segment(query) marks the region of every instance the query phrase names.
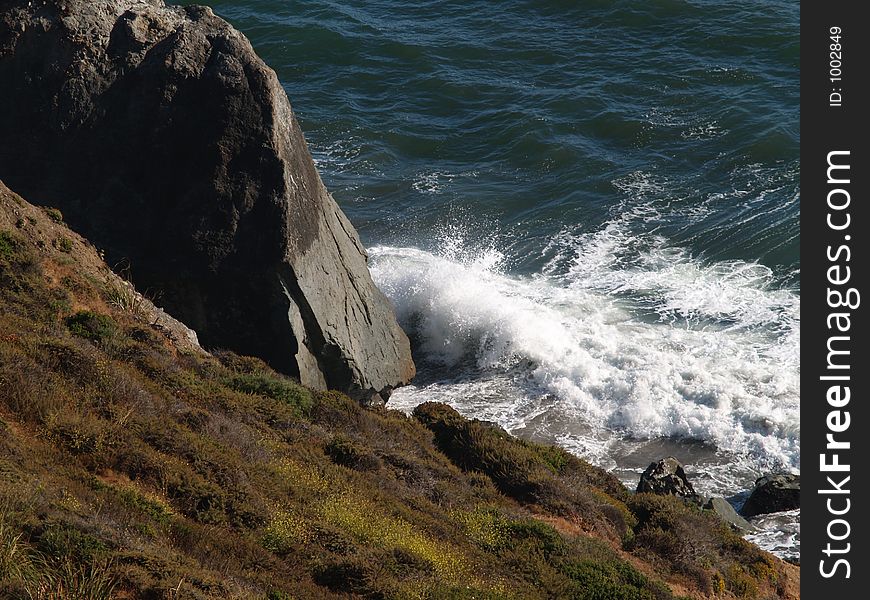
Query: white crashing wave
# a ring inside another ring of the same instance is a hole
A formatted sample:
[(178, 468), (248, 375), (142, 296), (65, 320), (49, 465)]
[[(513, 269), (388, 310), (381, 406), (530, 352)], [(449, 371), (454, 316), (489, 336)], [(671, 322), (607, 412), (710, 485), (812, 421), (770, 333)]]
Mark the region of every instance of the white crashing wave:
[(646, 218), (649, 208), (638, 207), (639, 214), (615, 219), (596, 232), (574, 236), (563, 233), (547, 250), (550, 261), (541, 274), (530, 277), (507, 276), (499, 269), (503, 259), (497, 251), (471, 252), (454, 238), (443, 252), (432, 253), (412, 248), (376, 247), (369, 250), (374, 279), (395, 305), (400, 321), (413, 332), (428, 362), (443, 366), (453, 377), (427, 386), (399, 389), (390, 401), (393, 406), (409, 408), (426, 399), (440, 399), (473, 416), (496, 420), (512, 430), (535, 423), (560, 443), (608, 466), (608, 447), (614, 437), (651, 438), (665, 436), (703, 441), (738, 458), (750, 470), (799, 469), (799, 295), (774, 286), (771, 270), (760, 265), (736, 261), (704, 264), (655, 236), (631, 237), (626, 218)]

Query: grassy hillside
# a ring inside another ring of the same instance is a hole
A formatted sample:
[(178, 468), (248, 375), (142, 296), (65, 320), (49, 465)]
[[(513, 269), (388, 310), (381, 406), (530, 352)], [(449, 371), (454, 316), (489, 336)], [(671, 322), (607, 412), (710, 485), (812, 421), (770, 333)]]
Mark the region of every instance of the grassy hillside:
[(410, 417), (392, 410), (366, 410), (339, 393), (315, 393), (272, 371), (259, 360), (218, 351), (208, 355), (185, 341), (153, 308), (107, 269), (94, 249), (63, 225), (60, 212), (33, 207), (0, 185), (0, 598), (384, 598), (664, 600), (676, 597), (797, 598), (797, 571), (739, 538), (713, 516), (674, 499), (629, 494), (614, 477), (557, 448), (520, 441), (487, 424), (465, 419), (444, 404), (424, 403)]

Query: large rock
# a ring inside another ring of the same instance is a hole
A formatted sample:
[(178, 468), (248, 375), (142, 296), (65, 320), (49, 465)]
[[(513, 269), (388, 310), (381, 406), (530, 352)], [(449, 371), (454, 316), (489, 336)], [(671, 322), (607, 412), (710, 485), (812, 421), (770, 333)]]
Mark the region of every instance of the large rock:
[(749, 517), (762, 514), (793, 510), (800, 507), (800, 476), (788, 474), (772, 474), (757, 479), (753, 490), (741, 509), (743, 515)]
[(739, 515), (733, 507), (726, 499), (719, 497), (713, 497), (706, 500), (702, 508), (712, 511), (736, 531), (745, 532), (745, 533), (757, 531), (757, 528)]
[(136, 286), (158, 294), (167, 310), (194, 328), (203, 344), (259, 356), (311, 387), (341, 389), (363, 401), (384, 397), (415, 374), (408, 343), (387, 300), (372, 282), (360, 238), (322, 184), (287, 98), (274, 72), (259, 59), (246, 38), (206, 7), (165, 7), (163, 0), (5, 0), (0, 7), (0, 177), (31, 201), (60, 207), (71, 225), (106, 251), (110, 264), (128, 261)]
[(641, 476), (637, 489), (637, 493), (652, 493), (660, 495), (672, 495), (698, 501), (699, 497), (690, 483), (680, 462), (675, 457), (668, 457), (650, 464)]

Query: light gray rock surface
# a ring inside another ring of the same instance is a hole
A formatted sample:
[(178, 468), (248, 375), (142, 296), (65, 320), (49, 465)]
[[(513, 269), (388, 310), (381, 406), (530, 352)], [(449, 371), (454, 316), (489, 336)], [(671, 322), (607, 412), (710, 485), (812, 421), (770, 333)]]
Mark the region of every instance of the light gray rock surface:
[(31, 201), (61, 207), (70, 225), (104, 250), (110, 264), (128, 260), (136, 287), (158, 294), (166, 310), (195, 329), (203, 345), (255, 355), (312, 387), (339, 389), (364, 402), (378, 402), (415, 375), (408, 340), (398, 325), (389, 302), (373, 283), (359, 236), (322, 184), (286, 95), (274, 72), (256, 55), (247, 39), (206, 7), (166, 7), (162, 0), (3, 0), (0, 9), (0, 178)]
[(726, 499), (719, 497), (712, 497), (705, 502), (702, 508), (715, 512), (720, 518), (731, 526), (735, 530), (745, 533), (757, 531), (757, 528), (739, 515), (730, 503)]

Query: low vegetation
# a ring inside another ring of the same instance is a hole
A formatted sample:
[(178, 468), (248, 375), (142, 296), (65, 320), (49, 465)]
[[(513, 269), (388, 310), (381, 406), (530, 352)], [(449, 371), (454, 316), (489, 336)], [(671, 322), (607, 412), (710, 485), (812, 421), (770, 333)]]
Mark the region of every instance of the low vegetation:
[[(0, 220), (0, 598), (221, 598), (302, 599), (306, 598), (667, 600), (676, 597), (759, 598), (786, 597), (786, 566), (737, 537), (713, 517), (676, 499), (630, 495), (614, 477), (559, 449), (519, 440), (486, 423), (468, 420), (443, 404), (425, 403), (411, 417), (397, 411), (364, 409), (341, 393), (309, 391), (258, 360), (228, 353), (184, 353), (122, 301), (103, 279), (74, 264), (77, 251), (32, 243), (34, 222)], [(62, 216), (42, 215), (56, 225)]]

